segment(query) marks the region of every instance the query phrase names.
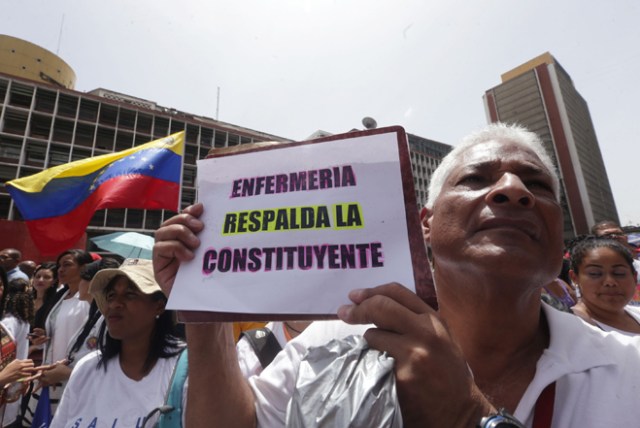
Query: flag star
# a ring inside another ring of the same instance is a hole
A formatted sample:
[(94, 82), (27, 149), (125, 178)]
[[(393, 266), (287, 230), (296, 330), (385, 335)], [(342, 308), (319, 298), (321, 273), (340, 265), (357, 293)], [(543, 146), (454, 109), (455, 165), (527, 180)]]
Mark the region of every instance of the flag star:
[(142, 157), (142, 161), (145, 162), (148, 160), (146, 157)]
[(149, 169), (152, 170), (154, 169), (154, 165), (153, 164), (149, 164)]

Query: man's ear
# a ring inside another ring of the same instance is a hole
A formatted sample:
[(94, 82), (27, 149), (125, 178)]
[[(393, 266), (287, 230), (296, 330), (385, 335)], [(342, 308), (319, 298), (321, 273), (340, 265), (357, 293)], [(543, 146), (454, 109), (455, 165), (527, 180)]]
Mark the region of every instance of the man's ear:
[(430, 244), (430, 222), (432, 215), (432, 210), (425, 207), (424, 206), (421, 210), (420, 214), (422, 230), (423, 238), (426, 244)]

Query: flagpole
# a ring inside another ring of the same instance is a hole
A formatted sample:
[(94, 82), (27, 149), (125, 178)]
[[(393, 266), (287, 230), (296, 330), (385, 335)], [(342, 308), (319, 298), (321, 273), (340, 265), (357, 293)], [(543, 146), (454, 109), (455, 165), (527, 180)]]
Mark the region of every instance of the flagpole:
[(181, 159), (180, 176), (179, 188), (177, 206), (176, 212), (180, 214), (181, 208), (182, 192), (183, 180), (183, 176), (184, 162), (186, 147), (186, 132), (184, 129), (182, 132), (183, 136), (182, 153)]

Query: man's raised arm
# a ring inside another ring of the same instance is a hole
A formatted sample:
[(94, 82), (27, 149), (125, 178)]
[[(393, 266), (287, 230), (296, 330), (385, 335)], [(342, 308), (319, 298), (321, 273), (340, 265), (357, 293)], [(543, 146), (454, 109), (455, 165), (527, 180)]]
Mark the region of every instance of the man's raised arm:
[[(186, 410), (186, 426), (191, 428), (228, 427), (251, 427), (256, 425), (254, 399), (250, 388), (239, 368), (231, 324), (225, 323), (207, 323), (203, 324), (187, 324), (186, 328), (189, 366), (189, 383)], [(199, 219), (203, 212), (202, 203), (185, 208), (182, 213), (164, 222), (155, 234), (156, 241), (153, 252), (154, 277), (168, 296), (174, 283), (178, 268), (181, 262), (193, 259), (195, 250), (200, 244), (197, 234), (204, 229), (204, 225)]]

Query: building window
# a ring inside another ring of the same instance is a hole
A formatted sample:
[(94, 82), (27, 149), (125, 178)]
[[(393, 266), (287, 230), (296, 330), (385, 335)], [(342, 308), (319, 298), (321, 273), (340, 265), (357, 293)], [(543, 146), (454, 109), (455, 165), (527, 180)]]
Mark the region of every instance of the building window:
[(28, 109), (31, 105), (34, 89), (33, 87), (20, 84), (13, 82), (11, 86), (9, 101), (10, 105), (14, 106)]
[(188, 143), (194, 144), (194, 145), (198, 143), (199, 128), (198, 126), (190, 125), (188, 124), (186, 127), (186, 131), (185, 142)]
[(116, 126), (118, 114), (118, 110), (117, 107), (106, 104), (102, 104), (100, 107), (99, 123), (103, 125), (114, 127)]
[(77, 111), (79, 99), (77, 97), (64, 94), (60, 94), (58, 101), (58, 106), (57, 115), (61, 116), (75, 119)]
[(183, 188), (182, 194), (181, 207), (183, 208), (190, 205), (194, 204), (196, 195), (195, 193), (195, 189), (193, 189)]
[(215, 135), (214, 146), (217, 148), (227, 147), (227, 143), (228, 133), (223, 131), (217, 130), (216, 129)]
[(169, 120), (165, 118), (161, 117), (155, 117), (154, 126), (154, 130), (153, 132), (154, 138), (160, 138), (168, 135), (169, 124)]
[(141, 133), (145, 134), (150, 135), (152, 134), (152, 130), (153, 118), (147, 114), (138, 113), (136, 128), (137, 133)]
[(240, 144), (240, 139), (239, 135), (233, 134), (229, 134), (228, 145), (229, 146), (235, 146), (239, 144)]
[(127, 109), (121, 108), (118, 120), (118, 124), (119, 128), (131, 130), (135, 130), (136, 118), (136, 112)]
[(191, 164), (191, 165), (195, 164), (196, 160), (198, 156), (199, 152), (197, 147), (191, 144), (186, 144), (185, 147), (185, 164)]
[(147, 210), (146, 214), (145, 225), (145, 229), (150, 230), (154, 230), (160, 227), (162, 220), (162, 211), (158, 210)]
[(100, 149), (108, 151), (112, 151), (114, 142), (115, 135), (115, 131), (112, 129), (102, 127), (98, 127), (96, 136), (95, 145), (96, 149)]
[(21, 136), (25, 134), (27, 123), (27, 113), (25, 112), (18, 111), (7, 109), (5, 112), (3, 132), (12, 134), (21, 135)]
[(0, 164), (0, 181), (4, 183), (4, 182), (12, 180), (16, 178), (17, 178), (17, 166), (8, 165), (4, 165)]
[(85, 159), (91, 157), (91, 151), (92, 150), (83, 148), (75, 147), (72, 152), (71, 161), (75, 161)]
[(56, 92), (47, 90), (41, 88), (37, 88), (35, 104), (35, 110), (48, 113), (53, 113), (55, 108), (56, 96), (57, 96)]
[(133, 134), (128, 132), (118, 131), (116, 135), (115, 150), (116, 152), (128, 149), (133, 147)]
[(85, 121), (95, 123), (98, 116), (99, 103), (95, 101), (82, 98), (80, 101), (80, 109), (78, 115), (78, 119)]
[(74, 122), (68, 120), (60, 119), (56, 119), (54, 123), (53, 140), (57, 142), (70, 143), (72, 142), (73, 132), (74, 126)]
[(213, 139), (214, 133), (215, 131), (213, 129), (209, 128), (202, 127), (201, 130), (200, 145), (201, 149), (202, 147), (206, 147), (207, 149), (213, 147)]
[(100, 210), (100, 211), (95, 212), (90, 222), (90, 226), (103, 227), (104, 227), (105, 218), (105, 214), (106, 214), (104, 210)]
[(196, 169), (194, 166), (188, 165), (184, 165), (183, 172), (183, 181), (182, 185), (184, 186), (188, 186), (192, 187), (195, 185), (196, 173)]
[(26, 144), (25, 151), (26, 151), (25, 158), (26, 156), (25, 163), (33, 166), (44, 166), (47, 150), (47, 145), (43, 143), (34, 141), (30, 141)]
[(49, 152), (49, 163), (47, 167), (51, 167), (67, 163), (69, 162), (69, 147), (59, 147), (61, 146), (54, 147), (52, 146)]
[(11, 199), (8, 195), (0, 194), (0, 218), (2, 218), (6, 219), (9, 217), (9, 213), (10, 209)]
[(108, 209), (106, 216), (106, 227), (114, 227), (123, 228), (124, 226), (125, 213), (125, 209)]
[(171, 123), (171, 130), (170, 134), (172, 134), (185, 130), (185, 123), (181, 121), (173, 120)]
[(20, 159), (22, 144), (21, 140), (5, 137), (0, 137), (0, 159), (9, 162), (18, 162)]
[(29, 137), (36, 138), (44, 140), (48, 140), (51, 132), (52, 117), (45, 115), (33, 113), (31, 119)]
[(141, 229), (143, 226), (143, 221), (144, 211), (139, 209), (128, 209), (126, 219), (126, 228)]

